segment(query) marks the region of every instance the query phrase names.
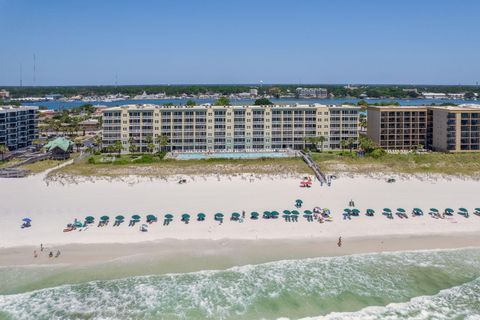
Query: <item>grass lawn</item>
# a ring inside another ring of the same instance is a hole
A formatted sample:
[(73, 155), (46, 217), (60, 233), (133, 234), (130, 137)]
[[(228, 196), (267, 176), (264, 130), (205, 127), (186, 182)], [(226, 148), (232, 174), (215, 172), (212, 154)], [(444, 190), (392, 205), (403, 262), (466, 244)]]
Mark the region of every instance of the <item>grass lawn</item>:
[(111, 156), (97, 155), (71, 165), (62, 168), (51, 173), (60, 173), (81, 176), (116, 176), (135, 175), (148, 176), (193, 175), (238, 174), (244, 173), (265, 174), (285, 174), (306, 173), (310, 172), (308, 166), (299, 158), (265, 159), (215, 159), (193, 160), (183, 160), (163, 159), (163, 157), (157, 157), (150, 155), (123, 155), (116, 159), (107, 159)]
[(33, 173), (39, 173), (51, 168), (53, 168), (66, 161), (52, 160), (42, 160), (44, 161), (39, 161), (34, 163), (21, 166), (18, 168), (26, 169), (30, 170)]
[(338, 153), (314, 153), (313, 158), (320, 166), (324, 171), (330, 172), (376, 173), (375, 172), (416, 174), (417, 173), (434, 173), (452, 175), (480, 175), (480, 153), (433, 153), (417, 154), (413, 153), (407, 154), (387, 154), (379, 158), (365, 157), (359, 157), (348, 155), (342, 155)]

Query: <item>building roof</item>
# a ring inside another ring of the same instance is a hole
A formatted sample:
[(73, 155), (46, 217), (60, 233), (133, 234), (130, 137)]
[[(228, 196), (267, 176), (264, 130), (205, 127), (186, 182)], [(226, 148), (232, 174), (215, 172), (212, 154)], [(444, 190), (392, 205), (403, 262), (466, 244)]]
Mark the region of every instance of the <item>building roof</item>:
[(7, 105), (3, 105), (5, 106), (0, 106), (0, 111), (17, 111), (34, 110), (38, 110), (38, 107), (36, 106), (25, 106)]
[(320, 107), (329, 108), (333, 107), (338, 108), (343, 108), (360, 109), (360, 107), (347, 105), (334, 105), (312, 104), (302, 104), (280, 105), (266, 105), (262, 106), (252, 105), (242, 105), (220, 106), (215, 106), (208, 104), (193, 106), (166, 106), (151, 104), (132, 104), (128, 105), (125, 105), (107, 108), (103, 109), (102, 112), (117, 111), (126, 110), (151, 111), (159, 109), (172, 110), (195, 110), (218, 109), (230, 109), (237, 110), (241, 109), (252, 108), (259, 109), (268, 107), (271, 108), (302, 109), (311, 108), (318, 108)]
[(61, 149), (66, 152), (75, 144), (70, 140), (63, 137), (59, 137), (47, 143), (44, 147), (45, 148), (49, 151), (57, 147)]
[(475, 111), (480, 112), (480, 105), (476, 104), (463, 104), (465, 105), (451, 106), (368, 106), (368, 109), (372, 109), (382, 111), (401, 111), (424, 110), (428, 109), (433, 110), (437, 110), (460, 111)]

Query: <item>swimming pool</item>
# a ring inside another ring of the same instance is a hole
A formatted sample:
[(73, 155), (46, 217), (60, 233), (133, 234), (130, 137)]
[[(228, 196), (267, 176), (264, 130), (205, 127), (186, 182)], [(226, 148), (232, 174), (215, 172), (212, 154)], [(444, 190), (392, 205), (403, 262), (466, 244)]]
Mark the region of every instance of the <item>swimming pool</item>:
[(210, 159), (214, 158), (231, 159), (247, 159), (270, 158), (282, 158), (291, 157), (295, 155), (293, 153), (281, 152), (219, 152), (213, 153), (180, 153), (173, 155), (173, 158), (180, 160)]

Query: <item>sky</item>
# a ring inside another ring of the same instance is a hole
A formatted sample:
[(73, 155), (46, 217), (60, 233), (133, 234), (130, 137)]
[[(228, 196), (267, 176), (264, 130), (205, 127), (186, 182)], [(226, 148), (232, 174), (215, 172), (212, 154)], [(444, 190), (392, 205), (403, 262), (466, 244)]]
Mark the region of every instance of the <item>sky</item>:
[(234, 84), (279, 83), (302, 84), (318, 83), (329, 84), (357, 83), (374, 84), (460, 84), (473, 85), (480, 80), (480, 1), (476, 0), (334, 0), (151, 0), (0, 0), (0, 86), (19, 85), (21, 77), (24, 85), (51, 85), (166, 84)]

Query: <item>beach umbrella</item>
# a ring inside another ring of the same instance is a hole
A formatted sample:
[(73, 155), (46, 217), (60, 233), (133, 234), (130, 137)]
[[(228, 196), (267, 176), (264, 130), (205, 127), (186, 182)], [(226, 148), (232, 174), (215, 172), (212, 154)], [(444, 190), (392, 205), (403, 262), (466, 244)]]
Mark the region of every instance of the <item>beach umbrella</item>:
[(464, 213), (469, 211), (465, 208), (459, 208), (460, 213), (461, 212), (465, 212)]
[(405, 209), (401, 208), (397, 208), (397, 212), (404, 213), (406, 212)]
[(206, 217), (207, 216), (203, 213), (198, 213), (197, 217), (199, 221), (200, 220), (204, 220)]
[(132, 219), (135, 220), (139, 220), (142, 218), (138, 215), (132, 215)]
[(447, 208), (446, 207), (445, 212), (449, 213), (453, 213), (455, 211), (451, 208)]
[(360, 210), (356, 209), (352, 209), (351, 212), (352, 214), (357, 215), (360, 213)]
[(251, 218), (258, 218), (259, 214), (258, 212), (251, 212)]
[(310, 210), (304, 210), (304, 214), (307, 215), (312, 215), (312, 211)]
[(303, 200), (299, 199), (297, 199), (296, 202), (299, 203), (303, 203)]
[(216, 219), (222, 219), (224, 216), (224, 214), (220, 213), (216, 213), (214, 217)]
[(436, 213), (440, 212), (437, 210), (439, 209), (434, 208), (430, 208), (430, 211)]
[(88, 216), (84, 219), (88, 222), (93, 222), (95, 218), (92, 216)]
[(263, 214), (265, 217), (270, 217), (271, 213), (268, 211), (264, 211)]
[(154, 215), (153, 215), (149, 214), (151, 215), (147, 215), (146, 219), (148, 220), (146, 221), (156, 221), (157, 219), (158, 218)]
[(125, 219), (123, 215), (118, 215), (118, 217), (117, 215), (115, 219), (118, 221), (123, 221)]
[(277, 211), (271, 211), (271, 215), (278, 216), (279, 214), (279, 212)]
[(22, 219), (22, 221), (28, 223), (32, 221), (31, 218), (26, 217)]
[(186, 213), (185, 213), (183, 214), (182, 215), (182, 220), (186, 220), (190, 219), (190, 215)]
[(240, 214), (236, 212), (235, 212), (233, 213), (232, 214), (232, 218), (237, 219), (240, 217)]
[(289, 210), (285, 210), (284, 209), (283, 214), (288, 215), (292, 214), (291, 213)]
[(299, 215), (300, 214), (299, 211), (295, 210), (293, 210), (292, 209), (291, 214), (295, 215)]
[(99, 219), (102, 221), (108, 221), (109, 219), (109, 217), (105, 215), (106, 216), (103, 216)]
[(83, 227), (83, 225), (80, 221), (76, 221), (73, 225), (75, 227)]
[(477, 212), (480, 212), (480, 208), (475, 208), (476, 213)]
[(166, 214), (165, 217), (165, 219), (173, 219), (173, 215), (171, 214)]
[(376, 212), (372, 209), (367, 209), (366, 212), (368, 214), (373, 214)]
[(384, 208), (383, 211), (389, 213), (393, 212), (390, 210), (392, 209), (387, 208)]

